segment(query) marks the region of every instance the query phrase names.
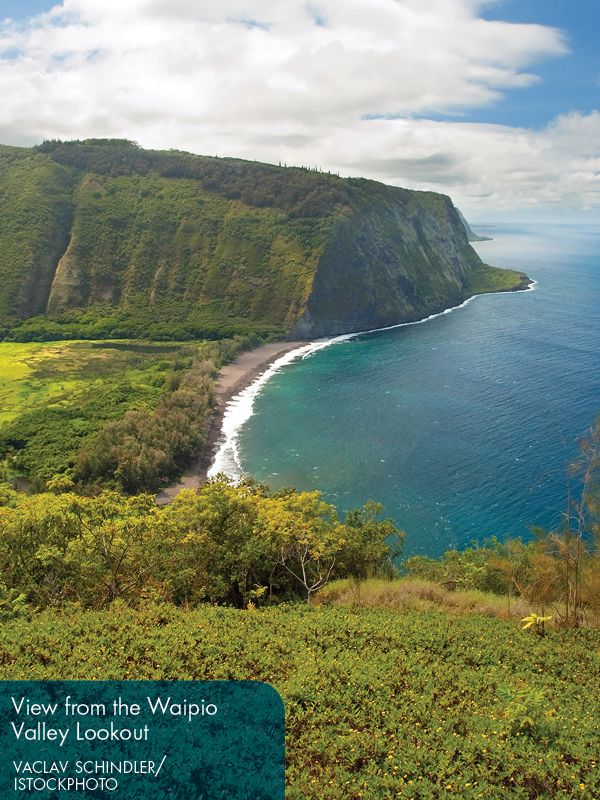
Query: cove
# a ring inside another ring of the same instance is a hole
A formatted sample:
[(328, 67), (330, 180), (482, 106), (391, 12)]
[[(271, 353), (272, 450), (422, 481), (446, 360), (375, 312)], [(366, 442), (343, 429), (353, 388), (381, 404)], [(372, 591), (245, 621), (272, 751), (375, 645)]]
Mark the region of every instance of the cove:
[(565, 461), (577, 454), (576, 439), (587, 430), (600, 410), (600, 371), (597, 364), (600, 335), (600, 229), (587, 226), (498, 226), (476, 230), (494, 240), (475, 245), (482, 259), (491, 265), (522, 270), (537, 282), (533, 291), (481, 296), (457, 309), (422, 323), (351, 337), (319, 349), (283, 367), (264, 384), (254, 402), (252, 414), (237, 436), (237, 456), (241, 469), (275, 489), (293, 484), (299, 490), (321, 489), (325, 500), (335, 504), (341, 516), (371, 498), (386, 505), (385, 513), (407, 532), (405, 554), (421, 553), (433, 556), (493, 536), (530, 536), (531, 525), (556, 526), (566, 506)]

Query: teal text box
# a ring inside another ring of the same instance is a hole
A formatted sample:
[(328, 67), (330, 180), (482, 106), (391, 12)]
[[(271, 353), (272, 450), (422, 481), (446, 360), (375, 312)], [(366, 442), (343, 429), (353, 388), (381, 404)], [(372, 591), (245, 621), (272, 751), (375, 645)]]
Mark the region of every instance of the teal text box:
[(0, 681), (0, 797), (4, 800), (36, 796), (45, 800), (77, 798), (118, 798), (122, 800), (278, 800), (284, 800), (284, 707), (276, 690), (264, 683), (245, 681)]

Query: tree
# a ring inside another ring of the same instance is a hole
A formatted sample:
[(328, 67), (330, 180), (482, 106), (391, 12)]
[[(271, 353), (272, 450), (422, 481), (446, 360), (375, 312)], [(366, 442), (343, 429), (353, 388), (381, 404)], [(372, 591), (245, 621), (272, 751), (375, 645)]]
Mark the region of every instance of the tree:
[[(568, 465), (568, 482), (567, 505), (559, 527), (549, 533), (540, 528), (533, 529), (540, 541), (542, 551), (533, 565), (533, 572), (536, 577), (536, 585), (542, 586), (544, 596), (539, 602), (560, 602), (564, 604), (564, 613), (553, 605), (563, 624), (574, 628), (582, 624), (586, 606), (591, 605), (597, 609), (600, 604), (599, 554), (600, 544), (600, 495), (596, 479), (600, 463), (600, 419), (579, 442), (579, 458)], [(577, 488), (573, 490), (573, 481)]]
[(171, 550), (160, 525), (160, 512), (151, 496), (145, 495), (129, 498), (115, 492), (106, 491), (93, 498), (80, 497), (71, 491), (73, 484), (62, 475), (49, 483), (50, 492), (31, 496), (7, 492), (3, 494), (4, 503), (0, 510), (0, 575), (7, 586), (25, 591), (29, 600), (40, 607), (74, 600), (85, 606), (100, 606), (119, 598), (139, 594), (144, 583), (158, 566), (171, 558)]
[(178, 542), (179, 556), (167, 579), (176, 602), (197, 602), (208, 599), (211, 603), (232, 602), (238, 607), (244, 607), (253, 586), (266, 580), (271, 570), (263, 542), (256, 534), (257, 505), (264, 491), (261, 485), (249, 480), (237, 485), (224, 475), (220, 475), (203, 485), (200, 492), (182, 491), (171, 506), (165, 509), (164, 520), (166, 528), (171, 530), (170, 539)]
[(134, 592), (138, 595), (142, 586), (159, 565), (172, 560), (172, 554), (163, 533), (160, 523), (160, 513), (150, 495), (127, 497), (115, 492), (106, 491), (94, 498), (77, 498), (73, 506), (73, 512), (79, 520), (78, 535), (69, 543), (66, 558), (78, 568), (81, 595), (96, 603), (107, 603), (123, 598)]
[[(308, 604), (312, 601), (313, 595), (334, 577), (347, 577), (366, 578), (385, 567), (389, 573), (395, 569), (391, 559), (400, 554), (405, 534), (394, 527), (392, 520), (375, 521), (384, 508), (370, 500), (362, 509), (349, 512), (343, 525), (339, 523), (334, 507), (323, 502), (319, 491), (299, 494), (292, 490), (284, 490), (272, 497), (264, 499), (260, 507), (259, 532), (266, 541), (272, 563), (282, 568), (306, 591)], [(388, 542), (391, 538), (394, 545), (393, 552)]]
[(321, 493), (317, 491), (299, 494), (291, 489), (277, 495), (264, 499), (260, 504), (257, 525), (259, 535), (264, 542), (274, 565), (281, 567), (304, 588), (307, 594), (307, 601), (310, 605), (314, 593), (324, 586), (330, 579), (338, 558), (346, 543), (345, 530), (339, 523), (333, 506), (325, 504), (321, 499)]
[(85, 607), (99, 607), (121, 598), (135, 605), (147, 597), (171, 600), (177, 604), (231, 603), (241, 608), (275, 588), (291, 593), (302, 587), (308, 600), (333, 577), (364, 577), (384, 567), (391, 570), (389, 537), (401, 544), (404, 534), (396, 530), (390, 520), (376, 521), (382, 507), (372, 503), (349, 514), (344, 525), (339, 523), (334, 507), (323, 502), (319, 492), (299, 493), (289, 488), (271, 495), (268, 488), (248, 478), (237, 485), (223, 475), (205, 483), (199, 491), (182, 491), (171, 505), (159, 509), (150, 495), (127, 496), (114, 491), (104, 491), (91, 498), (75, 494), (72, 481), (62, 474), (48, 483), (49, 492), (28, 496), (14, 491), (6, 484), (0, 486), (0, 582), (10, 591), (26, 592), (27, 600), (39, 607), (75, 602)]
[(384, 510), (383, 505), (370, 500), (360, 509), (356, 509), (347, 513), (344, 523), (346, 543), (338, 561), (338, 569), (342, 569), (356, 579), (364, 580), (375, 575), (384, 570), (390, 577), (396, 573), (395, 560), (401, 555), (406, 533), (396, 528), (392, 519), (377, 520)]

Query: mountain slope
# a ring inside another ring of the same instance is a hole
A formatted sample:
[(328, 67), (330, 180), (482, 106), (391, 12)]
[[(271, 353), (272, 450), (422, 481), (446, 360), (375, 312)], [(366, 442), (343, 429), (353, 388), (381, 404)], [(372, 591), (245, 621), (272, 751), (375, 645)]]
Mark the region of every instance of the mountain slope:
[(88, 140), (84, 142), (48, 142), (35, 149), (0, 147), (0, 313), (5, 335), (18, 341), (54, 338), (111, 338), (143, 336), (155, 338), (210, 338), (252, 331), (279, 336), (302, 337), (346, 332), (416, 319), (460, 302), (470, 291), (470, 278), (477, 275), (477, 291), (515, 289), (527, 285), (525, 275), (493, 269), (493, 281), (472, 248), (454, 206), (446, 196), (400, 189), (361, 179), (342, 179), (329, 174), (231, 159), (210, 158), (175, 152), (146, 151), (126, 140)]

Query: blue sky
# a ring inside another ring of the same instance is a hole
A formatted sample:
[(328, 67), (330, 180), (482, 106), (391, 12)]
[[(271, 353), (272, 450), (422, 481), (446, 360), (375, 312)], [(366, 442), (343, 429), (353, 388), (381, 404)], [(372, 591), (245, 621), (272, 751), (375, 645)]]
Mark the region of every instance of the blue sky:
[(485, 19), (524, 23), (536, 23), (561, 29), (566, 34), (566, 42), (571, 52), (565, 56), (548, 59), (535, 66), (535, 73), (542, 79), (540, 83), (523, 91), (509, 93), (506, 100), (493, 108), (470, 113), (468, 119), (481, 122), (499, 122), (503, 124), (525, 127), (538, 127), (545, 124), (558, 114), (576, 109), (584, 113), (600, 108), (600, 3), (594, 0), (504, 0), (483, 10), (481, 16)]
[(594, 0), (357, 0), (259, 0), (63, 0), (53, 18), (32, 17), (55, 6), (45, 0), (0, 0), (0, 19), (17, 19), (0, 25), (0, 143), (30, 145), (47, 138), (128, 137), (148, 146), (320, 167), (346, 175), (363, 175), (395, 184), (447, 192), (472, 215), (518, 210), (527, 214), (561, 212), (595, 214), (600, 204), (600, 4)]
[(48, 2), (45, 0), (0, 0), (0, 12), (3, 17), (11, 17), (17, 19), (21, 19), (31, 15), (38, 14), (49, 10), (56, 3)]

